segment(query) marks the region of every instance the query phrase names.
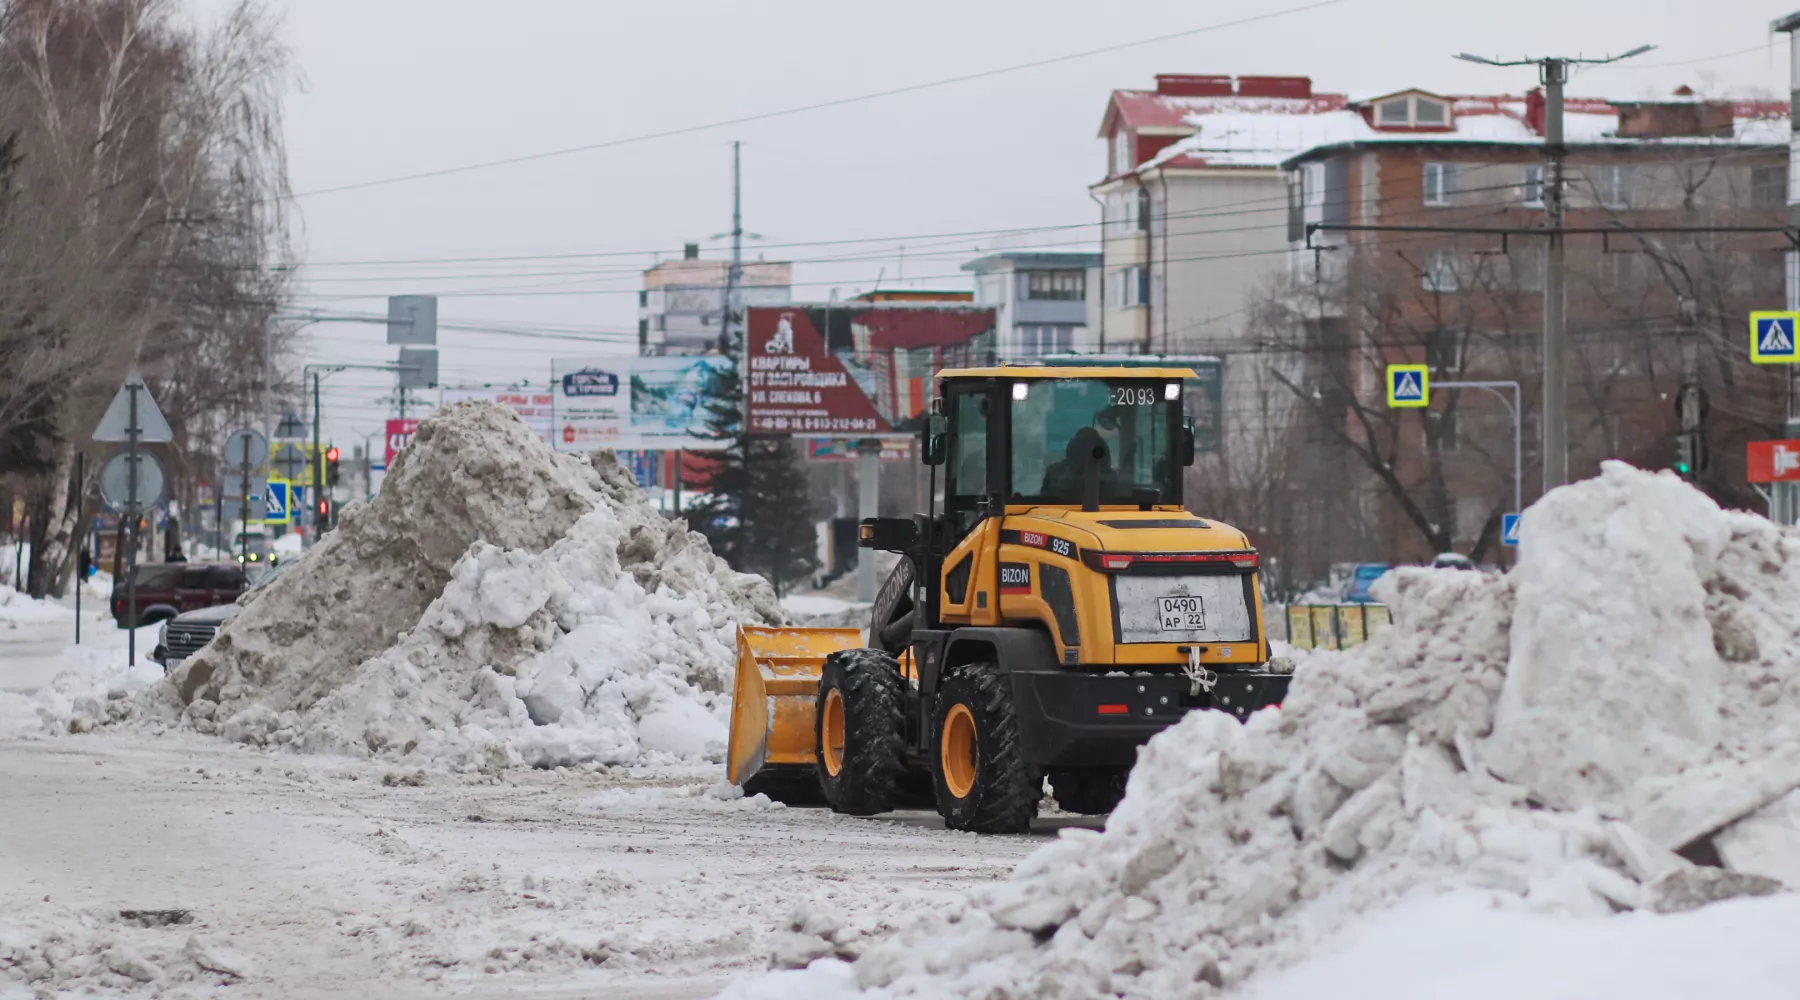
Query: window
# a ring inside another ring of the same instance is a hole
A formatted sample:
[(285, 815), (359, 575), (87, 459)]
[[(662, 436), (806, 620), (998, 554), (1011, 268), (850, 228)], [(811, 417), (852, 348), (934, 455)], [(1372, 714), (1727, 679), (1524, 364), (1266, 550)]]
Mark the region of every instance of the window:
[(1409, 98), (1401, 97), (1380, 102), (1376, 108), (1376, 123), (1377, 127), (1406, 126), (1410, 124)]
[(1517, 290), (1527, 292), (1540, 292), (1543, 287), (1545, 256), (1541, 247), (1519, 247), (1516, 242), (1508, 254), (1511, 282)]
[(1634, 173), (1632, 166), (1615, 164), (1597, 167), (1593, 173), (1596, 198), (1602, 206), (1615, 209), (1624, 209), (1630, 207), (1633, 195)]
[(1073, 353), (1075, 325), (1055, 324), (1024, 325), (1018, 328), (1019, 358), (1041, 357), (1047, 355)]
[(1448, 252), (1434, 252), (1430, 257), (1424, 273), (1422, 283), (1425, 290), (1438, 293), (1453, 293), (1459, 290), (1459, 265), (1455, 255)]
[(1768, 207), (1779, 206), (1787, 203), (1787, 170), (1785, 166), (1752, 167), (1751, 174), (1751, 205), (1759, 207)]
[(1026, 298), (1036, 300), (1050, 300), (1077, 301), (1085, 299), (1085, 272), (1080, 270), (1054, 271), (1029, 271)]
[(1542, 207), (1544, 191), (1544, 165), (1529, 165), (1524, 168), (1521, 189), (1521, 200), (1528, 207)]
[(1423, 197), (1425, 205), (1436, 206), (1449, 206), (1456, 188), (1457, 164), (1428, 162), (1423, 165)]
[(1135, 165), (1132, 154), (1132, 136), (1128, 129), (1121, 128), (1112, 136), (1112, 175), (1120, 175), (1130, 172)]
[(987, 392), (963, 392), (950, 397), (954, 428), (948, 460), (952, 496), (967, 498), (983, 496), (987, 491), (987, 427), (990, 404)]
[(1422, 127), (1441, 127), (1447, 124), (1447, 109), (1445, 103), (1435, 100), (1421, 97), (1414, 99), (1414, 115), (1413, 124)]
[(1112, 381), (1082, 380), (1029, 380), (1025, 398), (1012, 398), (1012, 502), (1081, 503), (1092, 448), (1098, 444), (1105, 453), (1098, 461), (1101, 503), (1132, 503), (1134, 489), (1155, 489), (1161, 502), (1177, 502), (1176, 482), (1181, 470), (1175, 451), (1182, 401), (1168, 398), (1166, 383), (1139, 378)]
[(1124, 308), (1144, 305), (1148, 302), (1149, 274), (1146, 268), (1138, 266), (1115, 269), (1109, 277), (1108, 301), (1113, 308)]
[(1107, 236), (1122, 237), (1141, 231), (1144, 227), (1145, 212), (1144, 203), (1146, 199), (1144, 189), (1122, 189), (1109, 193), (1105, 199), (1105, 219)]

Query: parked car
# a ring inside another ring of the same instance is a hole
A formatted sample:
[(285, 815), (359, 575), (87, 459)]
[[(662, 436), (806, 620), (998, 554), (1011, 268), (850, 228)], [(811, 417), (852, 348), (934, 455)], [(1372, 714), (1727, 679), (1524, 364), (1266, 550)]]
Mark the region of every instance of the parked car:
[(163, 665), (166, 671), (200, 650), (216, 635), (223, 625), (238, 613), (242, 606), (232, 603), (190, 611), (165, 620), (157, 644), (149, 658)]
[(1432, 568), (1447, 568), (1473, 571), (1478, 567), (1466, 556), (1453, 552), (1445, 552), (1436, 556), (1431, 564)]
[(231, 563), (189, 563), (140, 564), (132, 570), (131, 577), (135, 582), (135, 616), (128, 606), (128, 590), (125, 582), (114, 581), (110, 604), (112, 615), (119, 628), (137, 627), (172, 618), (182, 613), (234, 602), (249, 586), (250, 582), (243, 568)]
[[(241, 603), (229, 603), (185, 612), (164, 621), (157, 644), (149, 657), (155, 662), (162, 664), (166, 671), (203, 648), (241, 608)], [(259, 571), (252, 567), (253, 582), (246, 593), (260, 590), (279, 576), (282, 570), (282, 566), (270, 566)]]

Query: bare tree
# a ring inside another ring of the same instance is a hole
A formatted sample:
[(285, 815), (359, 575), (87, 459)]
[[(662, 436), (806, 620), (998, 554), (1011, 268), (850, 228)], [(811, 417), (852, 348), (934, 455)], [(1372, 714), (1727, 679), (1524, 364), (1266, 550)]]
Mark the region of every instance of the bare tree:
[(255, 0), (242, 0), (208, 29), (189, 27), (168, 0), (12, 0), (0, 7), (0, 306), (0, 439), (8, 439), (7, 470), (36, 474), (25, 485), (34, 507), (33, 593), (61, 590), (86, 490), (70, 490), (76, 453), (126, 368), (142, 369), (178, 431), (174, 456), (208, 444), (228, 414), (249, 412), (271, 318), (285, 290), (282, 265), (289, 256), (281, 97), (293, 77), (273, 19)]

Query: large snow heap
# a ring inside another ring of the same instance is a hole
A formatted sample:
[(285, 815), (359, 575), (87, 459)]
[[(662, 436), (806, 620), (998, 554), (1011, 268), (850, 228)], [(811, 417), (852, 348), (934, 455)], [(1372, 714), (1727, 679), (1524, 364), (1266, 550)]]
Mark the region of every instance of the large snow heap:
[(1355, 651), (1304, 656), (1285, 705), (1240, 724), (1223, 713), (1194, 713), (1147, 745), (1103, 834), (1073, 829), (1023, 862), (1010, 880), (877, 943), (829, 949), (860, 956), (851, 967), (829, 958), (727, 995), (840, 995), (1008, 997), (1209, 997), (1304, 956), (1330, 934), (1404, 898), (1462, 890), (1491, 895), (1494, 905), (1582, 916), (1637, 910), (1667, 913), (1800, 884), (1800, 617), (1800, 534), (1751, 515), (1725, 512), (1676, 478), (1609, 463), (1600, 477), (1554, 491), (1525, 515), (1519, 564), (1509, 575), (1403, 568), (1380, 583), (1398, 626)]
[(650, 508), (629, 474), (609, 452), (586, 458), (556, 454), (510, 411), (488, 404), (462, 404), (423, 422), (372, 502), (346, 507), (338, 527), (264, 589), (255, 592), (210, 645), (171, 674), (162, 699), (177, 702), (194, 727), (235, 740), (325, 752), (436, 760), (453, 766), (560, 765), (580, 762), (631, 763), (674, 757), (722, 756), (737, 624), (782, 622), (772, 591), (760, 577), (732, 572), (701, 538)]

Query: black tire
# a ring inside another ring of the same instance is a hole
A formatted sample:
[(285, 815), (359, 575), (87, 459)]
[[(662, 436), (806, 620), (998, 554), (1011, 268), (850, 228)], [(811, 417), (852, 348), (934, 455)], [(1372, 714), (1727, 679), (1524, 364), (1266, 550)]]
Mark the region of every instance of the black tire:
[[(942, 683), (933, 712), (930, 757), (938, 810), (949, 828), (985, 833), (1026, 833), (1037, 812), (1042, 793), (1042, 772), (1023, 761), (1010, 684), (993, 664), (971, 664), (958, 668)], [(955, 732), (972, 723), (973, 732), (960, 739)], [(963, 755), (972, 750), (972, 761)]]
[[(904, 768), (905, 748), (902, 708), (905, 685), (895, 658), (880, 650), (863, 648), (839, 651), (828, 656), (822, 668), (815, 708), (815, 744), (817, 781), (832, 811), (853, 815), (871, 815), (892, 810), (896, 799), (896, 787)], [(830, 733), (834, 700), (837, 731)]]
[(1085, 815), (1103, 815), (1111, 812), (1123, 797), (1129, 771), (1113, 769), (1084, 769), (1050, 772), (1049, 779), (1056, 801), (1064, 811)]

